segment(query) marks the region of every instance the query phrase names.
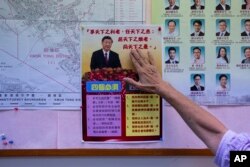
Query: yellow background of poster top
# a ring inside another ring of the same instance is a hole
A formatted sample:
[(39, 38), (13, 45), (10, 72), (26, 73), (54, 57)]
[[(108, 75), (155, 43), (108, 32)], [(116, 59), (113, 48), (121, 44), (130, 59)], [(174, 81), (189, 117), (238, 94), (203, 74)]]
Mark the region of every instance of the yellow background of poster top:
[[(158, 95), (154, 94), (130, 94), (126, 95), (126, 136), (156, 136), (160, 135), (160, 98)], [(157, 110), (155, 111), (132, 111), (132, 109), (149, 109), (153, 108)], [(150, 121), (150, 123), (142, 124), (136, 124), (133, 122), (140, 122), (143, 121)], [(147, 132), (144, 130), (149, 129), (154, 131)], [(148, 125), (150, 127), (138, 127), (139, 126), (146, 126)], [(134, 105), (141, 105), (139, 106), (132, 106)], [(138, 126), (136, 128), (132, 126)], [(144, 118), (149, 118), (145, 120), (144, 119)], [(147, 105), (149, 106), (144, 106)]]
[[(113, 43), (111, 49), (113, 51), (119, 54), (119, 56), (121, 63), (123, 69), (134, 69), (133, 63), (131, 62), (129, 54), (131, 50), (132, 49), (123, 49), (123, 45), (126, 44), (139, 44), (141, 43), (135, 42), (118, 42), (118, 38), (121, 37), (148, 37), (150, 41), (146, 42), (143, 42), (140, 44), (148, 44), (148, 46), (153, 46), (148, 49), (142, 49), (141, 51), (146, 55), (148, 50), (153, 56), (155, 61), (155, 63), (157, 68), (160, 73), (162, 72), (162, 30), (159, 26), (152, 26), (99, 26), (83, 26), (81, 40), (82, 40), (81, 45), (82, 69), (82, 73), (84, 76), (85, 72), (90, 72), (90, 65), (92, 54), (93, 52), (102, 48), (102, 44), (101, 41), (104, 36), (109, 36), (113, 39)], [(89, 29), (99, 29), (118, 29), (124, 32), (119, 34), (110, 34), (112, 35), (104, 34), (98, 34), (92, 35), (86, 31)], [(149, 29), (154, 31), (154, 33), (150, 34), (125, 34), (126, 29)]]

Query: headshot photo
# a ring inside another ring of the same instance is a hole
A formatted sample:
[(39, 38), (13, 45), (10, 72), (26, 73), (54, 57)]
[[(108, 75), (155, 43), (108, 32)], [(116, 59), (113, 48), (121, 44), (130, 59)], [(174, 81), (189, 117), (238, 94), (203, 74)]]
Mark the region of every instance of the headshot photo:
[(205, 48), (200, 46), (198, 47), (191, 47), (191, 65), (203, 65), (205, 62)]
[(167, 5), (169, 6), (165, 7), (165, 10), (179, 10), (179, 6), (178, 3), (179, 5), (179, 0), (167, 0)]
[(205, 8), (205, 4), (204, 6), (205, 2), (204, 1), (206, 0), (191, 0), (193, 5), (189, 8), (192, 10), (204, 10)]
[(250, 0), (243, 0), (243, 3), (241, 7), (242, 10), (250, 10)]
[(205, 36), (204, 29), (205, 25), (203, 24), (205, 23), (204, 19), (199, 20), (193, 19), (191, 21), (191, 26), (192, 24), (191, 28), (191, 32), (190, 36)]
[(243, 59), (241, 63), (244, 64), (250, 64), (250, 47), (242, 47), (242, 59)]
[(216, 81), (217, 89), (215, 90), (220, 91), (229, 91), (230, 89), (230, 74), (216, 74)]
[(179, 20), (177, 19), (166, 19), (165, 22), (165, 31), (166, 37), (175, 37), (179, 36)]
[(112, 45), (113, 43), (113, 39), (109, 36), (104, 36), (101, 41), (101, 44), (102, 48), (92, 53), (91, 61), (90, 65), (90, 69), (92, 70), (104, 68), (109, 68), (109, 67), (113, 68), (117, 68), (120, 67), (121, 69), (121, 64), (120, 62), (119, 55), (115, 52), (111, 50)]
[(166, 62), (165, 60), (165, 64), (179, 64), (179, 47), (166, 47), (165, 50), (165, 56), (166, 54), (165, 58)]
[(204, 85), (205, 81), (205, 75), (203, 74), (191, 74), (191, 84), (192, 86), (190, 87), (190, 91), (204, 91), (205, 89)]
[(217, 19), (216, 22), (217, 27), (217, 31), (216, 36), (230, 36), (230, 31), (229, 33), (230, 29), (230, 20), (228, 19)]
[(229, 10), (232, 8), (230, 7), (231, 1), (229, 0), (216, 0), (216, 1), (218, 5), (216, 6), (216, 10)]
[(230, 54), (230, 47), (226, 46), (228, 47), (223, 47), (217, 46), (219, 47), (216, 47), (217, 58), (216, 61), (217, 65), (222, 65), (229, 64)]
[(241, 36), (250, 36), (250, 19), (246, 19), (244, 20), (243, 18), (242, 22), (242, 26), (243, 32), (242, 31)]

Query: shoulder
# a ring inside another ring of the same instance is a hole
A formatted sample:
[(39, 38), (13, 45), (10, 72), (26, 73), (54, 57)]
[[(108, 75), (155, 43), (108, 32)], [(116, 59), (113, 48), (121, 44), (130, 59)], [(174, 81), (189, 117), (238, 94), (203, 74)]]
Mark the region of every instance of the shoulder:
[(246, 59), (244, 59), (240, 62), (242, 63), (245, 63)]
[(219, 4), (216, 6), (216, 10), (223, 10), (223, 6), (222, 8), (221, 4)]
[(175, 9), (179, 9), (179, 5), (178, 7), (176, 4)]
[(189, 8), (194, 9), (195, 9), (195, 5), (193, 5)]
[(101, 49), (94, 51), (93, 54), (98, 54), (102, 53), (102, 49)]
[(241, 33), (241, 36), (246, 36), (247, 35), (245, 31)]
[(115, 51), (110, 50), (110, 55), (118, 56), (118, 53), (114, 52)]
[(200, 35), (205, 35), (205, 33), (204, 32), (200, 32)]
[(242, 9), (246, 9), (246, 4), (243, 4), (242, 7)]
[(192, 90), (196, 89), (195, 85), (194, 85), (189, 88)]

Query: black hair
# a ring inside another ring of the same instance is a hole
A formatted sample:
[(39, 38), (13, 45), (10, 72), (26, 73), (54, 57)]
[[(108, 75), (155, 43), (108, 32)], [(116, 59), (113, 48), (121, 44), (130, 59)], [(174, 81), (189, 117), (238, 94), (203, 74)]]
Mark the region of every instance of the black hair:
[(250, 19), (246, 19), (244, 22), (245, 25), (246, 22), (250, 22)]
[(223, 19), (219, 21), (219, 24), (223, 22), (226, 24), (228, 24), (225, 22), (227, 21)]
[(113, 42), (112, 38), (109, 36), (105, 36), (102, 38), (102, 42), (106, 39), (108, 39), (112, 41)]
[(174, 20), (170, 20), (168, 21), (168, 25), (169, 27), (169, 23), (172, 22), (176, 25), (176, 22)]
[(223, 74), (222, 73), (219, 77), (219, 81), (220, 80), (224, 77), (227, 79), (228, 79), (227, 75)]
[(201, 20), (194, 20), (193, 25), (196, 23), (200, 25), (201, 27), (202, 25), (202, 24)]
[(203, 77), (199, 74), (195, 74), (193, 77), (194, 81), (195, 79), (195, 78), (199, 76), (201, 78)]
[(174, 47), (170, 47), (168, 50), (168, 54), (170, 54), (170, 51), (173, 50), (176, 52), (176, 49)]
[(201, 49), (198, 47), (194, 47), (193, 50), (194, 53), (194, 50), (198, 49), (201, 53)]

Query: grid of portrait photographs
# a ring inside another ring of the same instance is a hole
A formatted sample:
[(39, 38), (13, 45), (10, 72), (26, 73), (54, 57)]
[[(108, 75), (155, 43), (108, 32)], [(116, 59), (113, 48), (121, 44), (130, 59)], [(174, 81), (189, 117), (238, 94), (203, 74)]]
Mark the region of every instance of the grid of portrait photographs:
[[(248, 85), (250, 79), (246, 78), (249, 72), (250, 66), (250, 0), (189, 0), (185, 1), (177, 0), (163, 0), (160, 2), (152, 2), (152, 24), (162, 24), (164, 28), (163, 41), (163, 71), (164, 79), (172, 83), (176, 88), (195, 101), (201, 104), (208, 105), (212, 105), (223, 104), (227, 105), (250, 104), (250, 88)], [(162, 10), (155, 10), (161, 6)]]

